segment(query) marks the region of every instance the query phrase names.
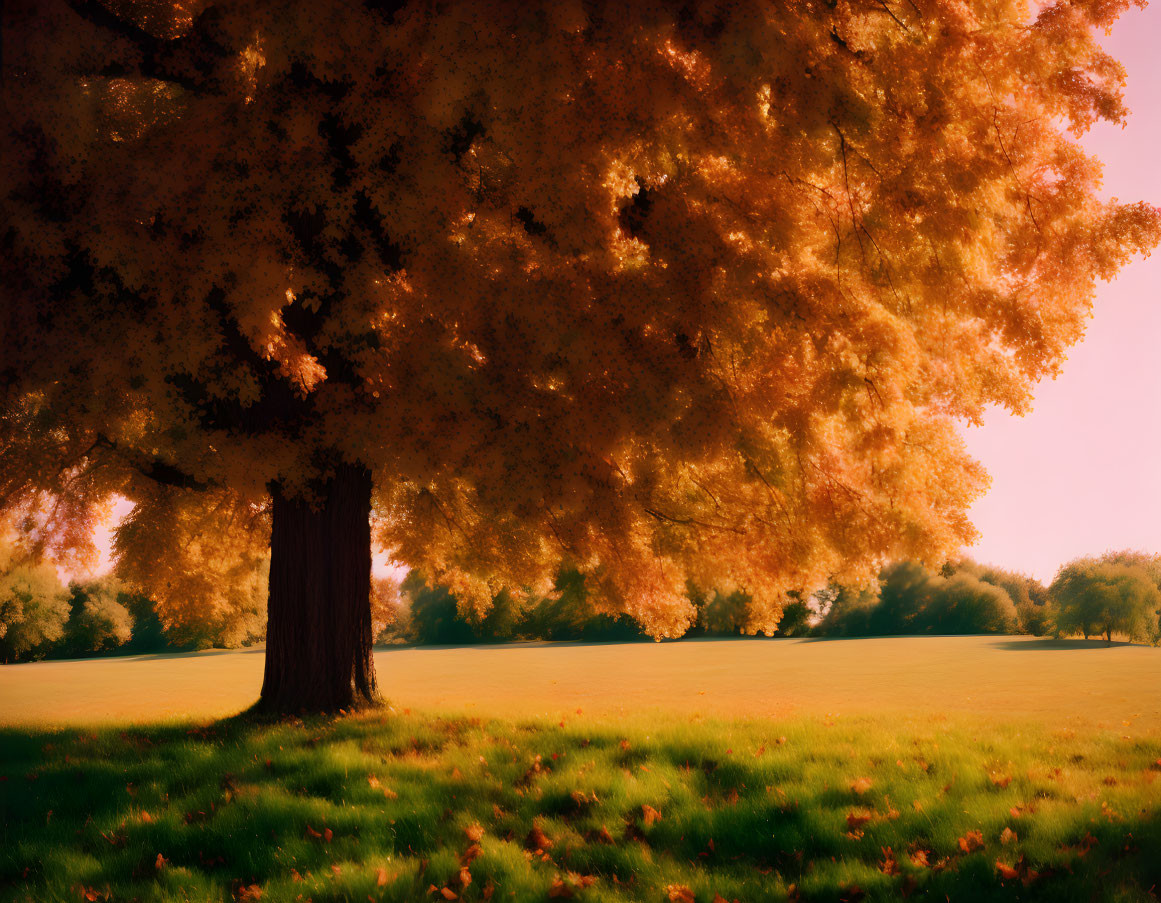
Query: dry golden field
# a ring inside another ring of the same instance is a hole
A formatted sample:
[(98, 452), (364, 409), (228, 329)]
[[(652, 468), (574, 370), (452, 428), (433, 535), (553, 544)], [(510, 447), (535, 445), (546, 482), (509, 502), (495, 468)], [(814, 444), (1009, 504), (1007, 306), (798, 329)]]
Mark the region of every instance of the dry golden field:
[[(382, 691), (393, 707), (515, 718), (572, 714), (577, 708), (594, 717), (661, 713), (713, 717), (855, 716), (897, 713), (911, 716), (969, 714), (1006, 719), (1035, 719), (1056, 727), (1085, 726), (1161, 734), (1161, 648), (1022, 637), (899, 637), (846, 640), (700, 640), (655, 644), (523, 644), (493, 646), (379, 649), (375, 659)], [(147, 722), (175, 718), (208, 719), (237, 713), (255, 701), (261, 682), (263, 659), (261, 648), (177, 655), (50, 662), (0, 667), (0, 724)]]

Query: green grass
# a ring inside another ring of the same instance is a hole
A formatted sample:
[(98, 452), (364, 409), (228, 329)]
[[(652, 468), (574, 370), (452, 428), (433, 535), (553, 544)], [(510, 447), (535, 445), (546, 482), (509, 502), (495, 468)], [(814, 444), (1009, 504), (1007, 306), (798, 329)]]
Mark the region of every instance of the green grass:
[[(968, 716), (897, 718), (879, 716), (712, 722), (681, 716), (618, 720), (577, 714), (560, 723), (376, 713), (337, 719), (273, 723), (232, 719), (205, 726), (0, 731), (0, 795), (3, 799), (0, 898), (8, 900), (245, 900), (260, 900), (371, 901), (443, 900), (445, 890), (464, 900), (541, 900), (570, 895), (581, 901), (682, 900), (682, 885), (698, 900), (896, 900), (1155, 900), (1161, 882), (1161, 746), (1155, 734), (1129, 739), (1116, 732), (1074, 732)], [(1005, 879), (996, 862), (1017, 871)]]

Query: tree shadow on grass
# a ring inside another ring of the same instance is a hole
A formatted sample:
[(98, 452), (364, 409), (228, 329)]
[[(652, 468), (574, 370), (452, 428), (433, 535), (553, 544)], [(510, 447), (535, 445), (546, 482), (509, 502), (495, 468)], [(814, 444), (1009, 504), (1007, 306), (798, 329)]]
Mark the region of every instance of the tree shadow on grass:
[(1073, 651), (1094, 649), (1105, 649), (1139, 645), (1130, 642), (1114, 641), (1110, 644), (1102, 639), (1060, 639), (1047, 637), (1031, 639), (998, 639), (991, 644), (994, 648), (1012, 651), (1037, 651), (1052, 650)]
[[(616, 724), (517, 724), (472, 719), (389, 715), (379, 712), (349, 718), (274, 720), (242, 715), (207, 725), (59, 731), (0, 730), (0, 792), (5, 802), (0, 854), (0, 899), (242, 900), (259, 888), (262, 900), (387, 900), (456, 899), (543, 900), (570, 891), (583, 901), (588, 880), (604, 900), (665, 899), (670, 886), (689, 886), (700, 899), (785, 900), (791, 892), (806, 900), (922, 898), (1056, 900), (1142, 899), (1161, 878), (1161, 826), (1155, 806), (1138, 805), (1159, 750), (1098, 739), (1052, 740), (1033, 752), (1001, 733), (982, 746), (970, 731), (933, 738), (869, 732), (865, 726), (823, 728), (756, 721), (741, 727), (659, 724), (657, 731), (625, 733)], [(1051, 756), (1111, 795), (1110, 809), (1046, 776), (996, 780), (986, 778), (993, 758), (1024, 756), (1037, 763), (1051, 746)], [(1027, 847), (1000, 843), (1001, 828), (1013, 823)], [(985, 849), (964, 851), (958, 841), (979, 829)], [(1096, 780), (1111, 768), (1121, 768), (1111, 785)]]

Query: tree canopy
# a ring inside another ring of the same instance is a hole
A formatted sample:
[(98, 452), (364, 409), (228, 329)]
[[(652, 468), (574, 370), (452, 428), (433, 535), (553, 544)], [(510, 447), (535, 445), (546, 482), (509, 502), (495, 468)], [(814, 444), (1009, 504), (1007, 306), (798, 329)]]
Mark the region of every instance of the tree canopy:
[(940, 561), (975, 534), (966, 513), (987, 482), (953, 428), (993, 405), (1025, 411), (1034, 381), (1056, 372), (1089, 313), (1094, 283), (1159, 240), (1156, 208), (1100, 199), (1100, 166), (1076, 141), (1096, 120), (1124, 121), (1123, 70), (1093, 38), (1129, 4), (1124, 0), (1070, 0), (1029, 8), (1016, 0), (923, 0), (831, 3), (385, 2), (18, 0), (3, 5), (4, 167), (0, 168), (0, 507), (27, 515), (28, 536), (41, 546), (76, 547), (81, 527), (117, 492), (141, 506), (120, 540), (142, 582), (169, 557), (207, 510), (252, 552), (270, 539), (270, 491), (319, 506), (325, 482), (349, 464), (372, 474), (375, 540), (400, 561), (448, 584), (465, 605), (484, 605), (500, 591), (546, 593), (562, 558), (584, 571), (602, 605), (632, 614), (656, 637), (682, 633), (693, 616), (686, 581), (751, 595), (749, 630), (774, 630), (787, 592), (870, 578), (889, 557)]

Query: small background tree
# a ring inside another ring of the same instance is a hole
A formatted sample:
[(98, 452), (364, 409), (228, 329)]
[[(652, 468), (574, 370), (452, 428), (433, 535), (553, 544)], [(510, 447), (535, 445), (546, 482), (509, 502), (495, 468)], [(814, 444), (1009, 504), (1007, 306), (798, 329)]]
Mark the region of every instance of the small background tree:
[(122, 601), (125, 589), (115, 579), (107, 578), (71, 583), (69, 587), (70, 603), (70, 615), (62, 640), (60, 652), (66, 655), (78, 657), (108, 652), (129, 642), (134, 633), (134, 621), (132, 613)]
[(1049, 590), (1056, 609), (1056, 630), (1059, 635), (1083, 634), (1086, 638), (1094, 634), (1103, 635), (1110, 644), (1114, 634), (1121, 634), (1132, 640), (1156, 639), (1158, 631), (1158, 611), (1161, 607), (1161, 592), (1145, 568), (1096, 558), (1080, 558), (1061, 569)]
[(10, 544), (0, 542), (0, 661), (11, 662), (38, 657), (62, 636), (70, 614), (68, 595), (52, 565), (36, 561), (20, 562)]

